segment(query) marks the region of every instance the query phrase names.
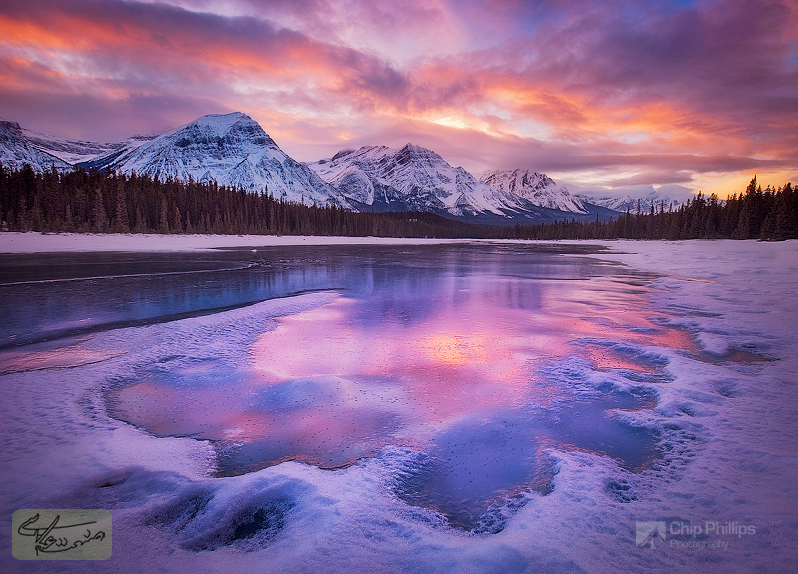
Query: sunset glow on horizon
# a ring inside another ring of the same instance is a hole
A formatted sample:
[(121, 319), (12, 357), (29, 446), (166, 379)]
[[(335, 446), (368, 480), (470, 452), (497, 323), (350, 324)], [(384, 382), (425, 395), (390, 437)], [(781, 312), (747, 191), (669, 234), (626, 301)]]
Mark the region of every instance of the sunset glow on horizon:
[(450, 163), (478, 175), (482, 170), (526, 168), (544, 172), (576, 193), (643, 196), (656, 192), (682, 201), (700, 190), (721, 196), (742, 191), (755, 174), (763, 187), (798, 181), (798, 6), (789, 0), (536, 1), (412, 0), (389, 2), (358, 0), (236, 0), (96, 1), (7, 0), (0, 7), (0, 117), (35, 131), (82, 140), (117, 141), (134, 134), (163, 133), (205, 114), (241, 111), (258, 121), (284, 151), (299, 161), (313, 161), (362, 145), (401, 146), (409, 142), (432, 149)]

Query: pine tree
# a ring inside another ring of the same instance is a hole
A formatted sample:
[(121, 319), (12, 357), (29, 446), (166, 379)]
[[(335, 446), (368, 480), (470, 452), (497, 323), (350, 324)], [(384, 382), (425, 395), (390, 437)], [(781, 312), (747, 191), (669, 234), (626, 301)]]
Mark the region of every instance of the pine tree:
[(116, 232), (123, 233), (129, 232), (129, 228), (125, 189), (124, 182), (125, 184), (124, 176), (120, 174), (116, 179), (116, 206), (114, 224), (114, 228)]
[(161, 200), (160, 210), (159, 225), (158, 232), (162, 234), (169, 234), (168, 209), (168, 204), (167, 200), (164, 195)]
[(99, 188), (96, 188), (94, 194), (93, 216), (94, 230), (99, 233), (103, 233), (107, 231), (108, 221), (102, 194)]
[(173, 220), (172, 231), (175, 233), (182, 233), (183, 229), (181, 214), (179, 209), (177, 205), (175, 205), (174, 208)]

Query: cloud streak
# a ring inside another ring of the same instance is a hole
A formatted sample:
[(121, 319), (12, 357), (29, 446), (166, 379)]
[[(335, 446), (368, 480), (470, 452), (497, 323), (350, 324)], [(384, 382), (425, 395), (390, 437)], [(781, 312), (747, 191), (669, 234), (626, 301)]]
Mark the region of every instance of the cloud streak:
[(166, 131), (203, 114), (242, 110), (256, 118), (286, 151), (299, 159), (313, 160), (359, 144), (401, 145), (409, 141), (430, 147), (452, 163), (471, 169), (526, 167), (545, 171), (586, 188), (609, 189), (637, 185), (685, 184), (686, 188), (712, 187), (712, 181), (743, 181), (754, 173), (794, 179), (798, 172), (798, 11), (789, 0), (722, 0), (683, 2), (556, 0), (545, 2), (392, 2), (302, 0), (297, 2), (232, 0), (222, 6), (202, 0), (155, 2), (7, 0), (0, 8), (0, 115), (37, 130), (86, 139), (113, 140), (133, 134)]

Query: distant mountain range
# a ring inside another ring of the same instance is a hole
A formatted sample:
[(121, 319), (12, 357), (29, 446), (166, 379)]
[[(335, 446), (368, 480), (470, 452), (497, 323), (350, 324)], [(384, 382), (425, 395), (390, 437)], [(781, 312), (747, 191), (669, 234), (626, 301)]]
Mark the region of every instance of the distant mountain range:
[[(569, 216), (589, 214), (578, 199), (573, 200), (564, 187), (559, 187), (545, 175), (527, 171), (521, 175), (516, 172), (491, 172), (491, 181), (478, 179), (461, 167), (453, 167), (437, 154), (423, 147), (408, 144), (398, 150), (382, 146), (369, 146), (340, 152), (331, 158), (308, 164), (326, 181), (335, 187), (356, 209), (379, 211), (426, 211), (459, 218), (496, 221), (507, 220), (549, 220), (558, 218), (552, 211), (558, 211), (560, 219)], [(503, 184), (514, 176), (521, 183), (517, 188)]]
[(355, 211), (424, 211), (468, 221), (491, 223), (537, 222), (570, 219), (584, 220), (617, 216), (619, 209), (609, 200), (602, 205), (588, 198), (575, 196), (543, 174), (529, 170), (489, 171), (477, 178), (461, 167), (453, 167), (434, 151), (408, 143), (399, 150), (377, 145), (342, 151), (330, 158), (307, 164), (298, 162), (283, 152), (259, 124), (242, 112), (220, 115), (207, 115), (165, 134), (154, 136), (134, 136), (122, 142), (102, 143), (69, 140), (26, 130), (14, 122), (0, 121), (0, 163), (17, 169), (27, 162), (36, 171), (51, 170), (68, 171), (77, 167), (149, 175), (164, 180), (168, 177), (242, 188), (252, 192), (267, 192), (286, 201), (333, 205)]

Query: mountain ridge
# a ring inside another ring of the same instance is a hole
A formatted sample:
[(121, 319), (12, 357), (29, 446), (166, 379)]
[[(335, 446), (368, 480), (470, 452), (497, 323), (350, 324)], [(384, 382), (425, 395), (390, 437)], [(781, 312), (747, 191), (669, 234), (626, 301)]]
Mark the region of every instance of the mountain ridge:
[(59, 171), (67, 171), (73, 169), (71, 164), (52, 154), (41, 149), (28, 140), (23, 129), (18, 123), (0, 119), (0, 161), (4, 165), (17, 169), (21, 169), (26, 164), (30, 165), (35, 171), (41, 172), (54, 168)]
[(0, 122), (0, 161), (15, 168), (27, 162), (38, 172), (54, 167), (61, 172), (76, 168), (117, 171), (167, 179), (192, 180), (240, 188), (255, 193), (267, 192), (278, 198), (298, 203), (338, 206), (351, 211), (425, 211), (463, 220), (503, 223), (550, 221), (575, 218), (580, 220), (597, 215), (602, 219), (608, 219), (607, 210), (591, 208), (546, 175), (530, 170), (490, 170), (478, 178), (461, 167), (452, 166), (432, 150), (410, 143), (398, 149), (381, 146), (364, 146), (355, 150), (341, 150), (331, 157), (314, 162), (300, 163), (285, 153), (257, 122), (241, 111), (225, 114), (209, 114), (158, 136), (133, 136), (122, 142), (106, 143), (70, 140), (26, 130), (13, 122)]
[(559, 186), (550, 178), (544, 174), (528, 169), (516, 169), (514, 170), (490, 170), (483, 173), (478, 177), (492, 187), (503, 191), (507, 194), (524, 198), (541, 207), (576, 213), (584, 215), (588, 212), (580, 199), (570, 194), (565, 186)]

